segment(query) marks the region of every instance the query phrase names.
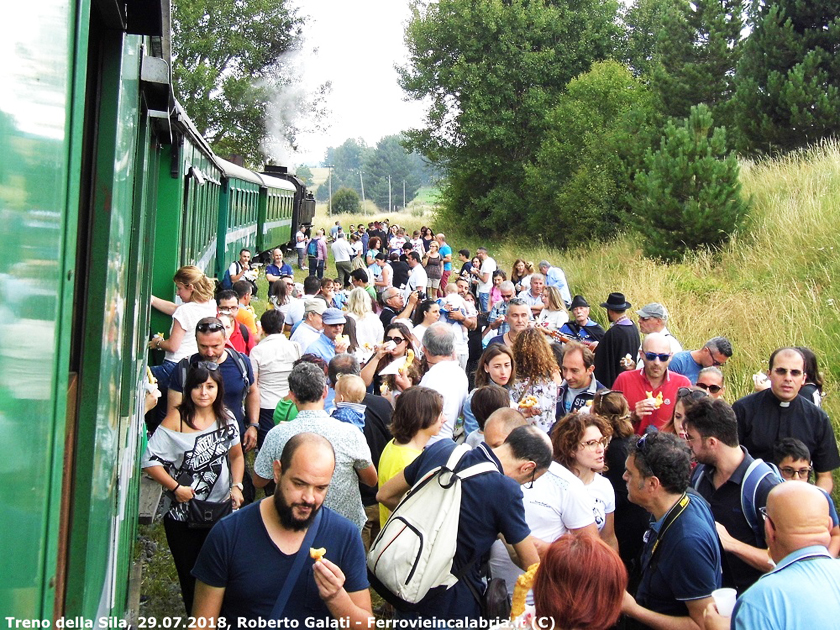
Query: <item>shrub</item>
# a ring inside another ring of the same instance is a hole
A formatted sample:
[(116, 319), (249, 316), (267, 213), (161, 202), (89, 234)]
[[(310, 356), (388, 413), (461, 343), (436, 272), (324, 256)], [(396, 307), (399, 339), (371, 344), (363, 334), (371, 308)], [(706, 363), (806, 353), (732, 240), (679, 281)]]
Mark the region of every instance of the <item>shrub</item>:
[(361, 212), (361, 204), (359, 196), (356, 191), (349, 188), (342, 187), (332, 195), (332, 212), (336, 214), (357, 214)]
[(635, 214), (635, 225), (644, 236), (643, 247), (646, 256), (676, 261), (688, 250), (722, 245), (739, 228), (746, 214), (749, 205), (740, 196), (739, 166), (735, 156), (726, 150), (725, 128), (713, 128), (713, 120), (707, 105), (691, 107), (691, 114), (681, 127), (668, 123), (658, 151), (647, 151), (644, 170), (636, 174), (634, 181), (634, 195), (630, 202)]

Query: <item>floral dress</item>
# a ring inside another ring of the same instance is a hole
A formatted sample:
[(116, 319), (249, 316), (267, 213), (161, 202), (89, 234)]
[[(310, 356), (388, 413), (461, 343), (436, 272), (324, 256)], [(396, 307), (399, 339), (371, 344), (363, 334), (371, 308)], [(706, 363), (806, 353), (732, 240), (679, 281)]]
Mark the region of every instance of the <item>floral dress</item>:
[(510, 387), (510, 394), (513, 401), (519, 402), (527, 396), (533, 396), (538, 400), (535, 406), (540, 413), (529, 418), (529, 422), (537, 426), (548, 434), (555, 422), (556, 408), (558, 397), (558, 386), (551, 378), (541, 379), (530, 379), (518, 380)]

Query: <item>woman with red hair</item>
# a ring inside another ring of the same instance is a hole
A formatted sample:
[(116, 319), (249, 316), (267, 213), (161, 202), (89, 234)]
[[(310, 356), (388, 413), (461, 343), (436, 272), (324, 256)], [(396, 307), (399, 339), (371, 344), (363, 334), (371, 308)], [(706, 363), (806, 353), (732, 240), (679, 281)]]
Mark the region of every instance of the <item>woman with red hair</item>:
[[(550, 545), (537, 570), (533, 585), (534, 609), (531, 615), (533, 628), (547, 628), (546, 619), (552, 619), (555, 630), (602, 630), (612, 627), (619, 617), (623, 595), (627, 585), (627, 574), (619, 555), (599, 538), (587, 532), (569, 532)], [(526, 610), (525, 617), (531, 612)]]

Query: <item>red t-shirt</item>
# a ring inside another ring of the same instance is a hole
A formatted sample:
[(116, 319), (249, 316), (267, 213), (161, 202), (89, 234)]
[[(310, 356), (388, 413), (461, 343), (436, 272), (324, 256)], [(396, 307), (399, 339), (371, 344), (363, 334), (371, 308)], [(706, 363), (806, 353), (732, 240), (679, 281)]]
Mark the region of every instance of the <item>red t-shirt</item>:
[(622, 372), (614, 382), (613, 389), (622, 391), (632, 413), (637, 402), (649, 398), (661, 398), (662, 404), (652, 415), (643, 417), (636, 431), (640, 436), (648, 425), (654, 424), (659, 430), (672, 416), (677, 397), (677, 390), (681, 387), (691, 387), (691, 383), (687, 377), (667, 370), (661, 386), (656, 388), (652, 387), (643, 370), (644, 369)]

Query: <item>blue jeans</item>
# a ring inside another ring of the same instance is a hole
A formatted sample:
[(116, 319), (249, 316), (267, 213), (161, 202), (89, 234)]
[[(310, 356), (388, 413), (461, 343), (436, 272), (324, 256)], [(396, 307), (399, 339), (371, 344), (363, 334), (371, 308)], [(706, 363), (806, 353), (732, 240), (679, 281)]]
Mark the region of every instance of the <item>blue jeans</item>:
[(479, 306), (481, 312), (489, 312), (489, 306), (490, 292), (486, 293), (478, 293)]
[(309, 274), (307, 275), (313, 276), (317, 275), (319, 279), (323, 279), (325, 262), (324, 260), (319, 260), (315, 257), (309, 256), (308, 259), (309, 263), (308, 268)]

